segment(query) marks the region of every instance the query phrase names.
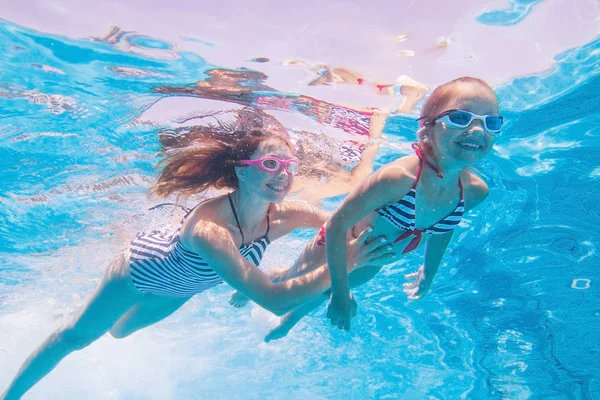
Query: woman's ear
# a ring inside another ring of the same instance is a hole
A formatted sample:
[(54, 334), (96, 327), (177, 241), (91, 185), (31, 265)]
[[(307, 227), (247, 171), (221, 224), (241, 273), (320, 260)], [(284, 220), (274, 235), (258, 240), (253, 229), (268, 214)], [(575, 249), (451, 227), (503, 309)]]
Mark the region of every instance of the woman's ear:
[(244, 181), (245, 179), (245, 169), (240, 167), (235, 167), (235, 172), (238, 179), (238, 181)]

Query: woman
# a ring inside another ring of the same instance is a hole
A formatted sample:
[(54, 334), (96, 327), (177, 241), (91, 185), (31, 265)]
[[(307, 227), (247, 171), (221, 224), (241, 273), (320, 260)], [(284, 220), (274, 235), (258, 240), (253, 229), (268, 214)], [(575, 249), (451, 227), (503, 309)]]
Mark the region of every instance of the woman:
[[(400, 257), (417, 249), (426, 237), (424, 264), (414, 273), (405, 276), (410, 282), (404, 284), (404, 291), (412, 301), (423, 297), (430, 287), (455, 229), (465, 212), (474, 208), (486, 198), (489, 189), (483, 180), (467, 169), (489, 153), (503, 123), (496, 96), (492, 88), (482, 80), (466, 77), (449, 82), (435, 89), (422, 108), (417, 143), (413, 145), (416, 155), (403, 157), (384, 166), (353, 190), (333, 214), (322, 233), (307, 248), (325, 244), (321, 261), (325, 260), (325, 253), (331, 275), (331, 296), (327, 314), (333, 324), (342, 329), (350, 330), (350, 322), (356, 311), (356, 304), (349, 289), (373, 279), (381, 266), (369, 266), (347, 275), (347, 237), (354, 237), (368, 226), (372, 226), (374, 236), (383, 236), (384, 240), (393, 244), (394, 252)], [(266, 337), (267, 341), (285, 336), (301, 318), (324, 301), (326, 297), (320, 296), (283, 317), (280, 324)], [(284, 277), (300, 276), (311, 269), (290, 269)]]
[[(221, 140), (208, 140), (199, 147), (185, 149), (169, 156), (161, 173), (151, 192), (163, 196), (177, 194), (181, 196), (202, 193), (209, 189), (231, 189), (230, 193), (212, 198), (194, 207), (183, 220), (173, 236), (155, 232), (138, 234), (129, 247), (117, 257), (109, 267), (95, 292), (72, 322), (56, 330), (29, 356), (1, 399), (17, 399), (48, 373), (66, 356), (89, 345), (107, 332), (116, 338), (123, 338), (138, 330), (162, 320), (177, 310), (195, 294), (225, 282), (272, 313), (282, 315), (326, 290), (329, 285), (329, 275), (326, 266), (309, 266), (311, 258), (307, 253), (296, 265), (313, 271), (300, 277), (275, 285), (257, 266), (269, 243), (299, 227), (317, 227), (326, 221), (326, 214), (306, 204), (282, 202), (292, 183), (297, 164), (291, 145), (281, 137), (256, 131), (245, 135), (232, 135)], [(349, 246), (361, 250), (351, 255), (351, 271), (357, 266), (381, 262), (388, 251), (375, 242), (368, 244), (364, 241), (368, 235), (364, 234)]]
[[(346, 194), (373, 172), (373, 162), (382, 141), (381, 136), (387, 115), (380, 112), (372, 112), (367, 128), (369, 140), (365, 143), (349, 140), (338, 142), (323, 134), (317, 134), (303, 130), (293, 132), (298, 157), (302, 159), (291, 190), (295, 197), (319, 205), (322, 199)], [(253, 107), (196, 115), (181, 122), (197, 121), (195, 125), (159, 131), (159, 139), (164, 150), (186, 147), (195, 142), (201, 142), (207, 139), (215, 139), (247, 130), (260, 130), (286, 138), (290, 137), (286, 129), (277, 119), (260, 109)]]

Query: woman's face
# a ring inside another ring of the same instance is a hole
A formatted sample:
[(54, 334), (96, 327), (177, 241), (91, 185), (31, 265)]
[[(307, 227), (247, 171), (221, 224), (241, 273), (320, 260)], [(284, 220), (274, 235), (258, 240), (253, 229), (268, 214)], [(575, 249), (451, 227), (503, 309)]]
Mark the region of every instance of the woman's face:
[[(433, 127), (432, 144), (438, 155), (447, 161), (454, 161), (469, 164), (473, 164), (482, 159), (491, 149), (495, 140), (495, 136), (487, 130), (482, 120), (474, 119), (466, 128), (452, 128), (446, 125), (441, 121), (436, 121)], [(472, 86), (474, 87), (464, 89), (442, 109), (438, 113), (448, 110), (464, 110), (480, 115), (498, 115), (499, 111), (497, 99), (493, 93), (483, 88)]]
[[(264, 200), (274, 203), (278, 203), (282, 202), (289, 191), (292, 185), (294, 178), (293, 174), (287, 172), (285, 168), (273, 173), (265, 171), (256, 166), (247, 166), (245, 167), (238, 167), (238, 175), (240, 186), (245, 185), (248, 192), (253, 193), (258, 197)], [(257, 149), (252, 155), (250, 159), (254, 160), (266, 157), (276, 157), (282, 160), (286, 160), (295, 158), (289, 146), (281, 140), (277, 139), (269, 139), (259, 145)]]

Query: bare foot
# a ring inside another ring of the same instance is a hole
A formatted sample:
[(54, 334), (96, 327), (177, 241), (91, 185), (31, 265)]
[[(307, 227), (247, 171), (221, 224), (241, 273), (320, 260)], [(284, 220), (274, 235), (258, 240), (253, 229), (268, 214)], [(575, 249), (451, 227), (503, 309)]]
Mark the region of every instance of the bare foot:
[(289, 313), (281, 318), (279, 325), (272, 329), (265, 337), (264, 341), (267, 343), (273, 340), (281, 339), (281, 338), (285, 337), (298, 321), (293, 317), (293, 313)]
[(235, 307), (238, 308), (244, 307), (249, 301), (249, 299), (244, 295), (238, 291), (234, 291), (231, 296), (229, 301), (229, 305), (230, 304)]

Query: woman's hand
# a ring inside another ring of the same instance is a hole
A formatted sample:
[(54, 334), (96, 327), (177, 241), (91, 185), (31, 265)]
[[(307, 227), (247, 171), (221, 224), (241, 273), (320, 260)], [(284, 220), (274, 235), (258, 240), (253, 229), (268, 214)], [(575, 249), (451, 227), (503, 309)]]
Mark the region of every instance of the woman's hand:
[(382, 236), (375, 238), (371, 238), (372, 228), (368, 227), (362, 231), (358, 237), (349, 241), (348, 252), (348, 259), (347, 268), (349, 273), (358, 268), (366, 266), (383, 266), (393, 261), (395, 254), (391, 245), (386, 238)]
[(417, 272), (412, 273), (404, 275), (406, 280), (414, 279), (413, 281), (403, 284), (404, 290), (410, 300), (416, 300), (422, 298), (428, 291), (432, 283), (432, 279), (428, 279), (426, 275), (424, 266), (421, 266)]

